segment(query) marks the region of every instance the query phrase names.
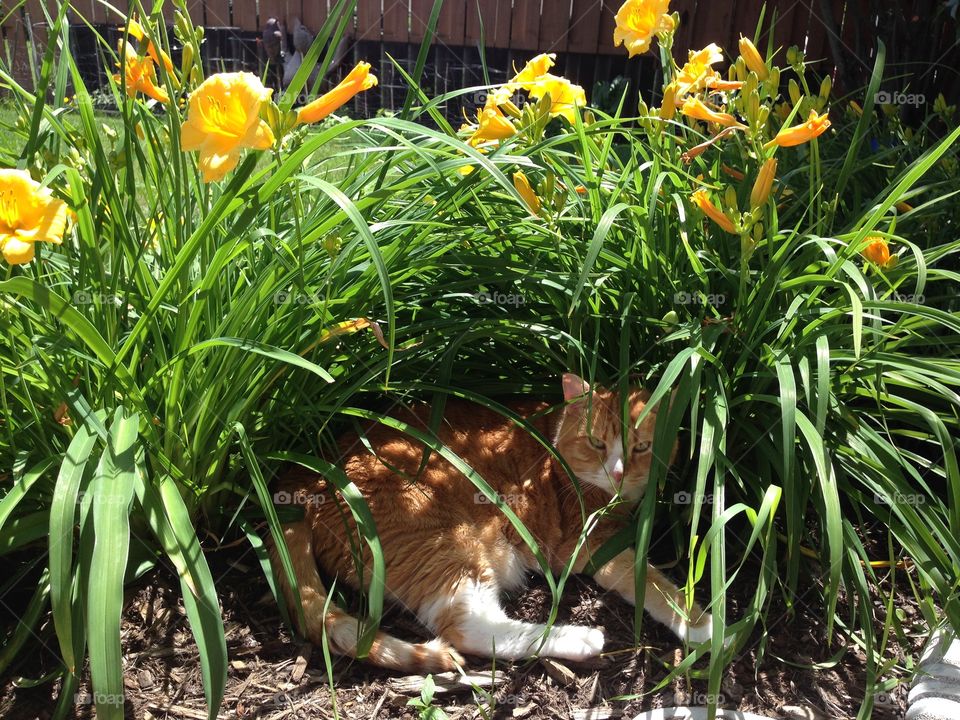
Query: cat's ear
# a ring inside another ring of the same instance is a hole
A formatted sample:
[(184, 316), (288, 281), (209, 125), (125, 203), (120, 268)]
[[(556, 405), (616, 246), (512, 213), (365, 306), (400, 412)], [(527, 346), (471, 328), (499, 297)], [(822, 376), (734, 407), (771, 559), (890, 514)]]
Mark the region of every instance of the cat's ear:
[(591, 389), (589, 384), (577, 375), (572, 373), (564, 373), (562, 377), (562, 384), (564, 395), (564, 400), (569, 401), (587, 394)]

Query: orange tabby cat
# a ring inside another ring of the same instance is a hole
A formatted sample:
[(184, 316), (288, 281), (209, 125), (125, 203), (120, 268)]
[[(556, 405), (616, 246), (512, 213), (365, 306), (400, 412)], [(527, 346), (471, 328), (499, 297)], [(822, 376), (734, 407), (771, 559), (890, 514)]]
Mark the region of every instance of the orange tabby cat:
[[(361, 491), (373, 515), (385, 556), (387, 596), (410, 608), (438, 639), (416, 645), (379, 632), (367, 657), (373, 664), (405, 671), (432, 672), (452, 669), (464, 661), (459, 653), (514, 660), (536, 654), (579, 661), (600, 654), (605, 641), (601, 629), (555, 625), (545, 638), (546, 626), (513, 620), (501, 609), (499, 594), (522, 586), (527, 571), (540, 569), (533, 555), (503, 514), (480, 494), (467, 478), (435, 452), (418, 476), (424, 447), (404, 434), (374, 422), (364, 431), (374, 454), (352, 433), (340, 439), (340, 466)], [(556, 574), (571, 559), (583, 529), (581, 509), (573, 484), (557, 461), (526, 431), (496, 412), (470, 403), (448, 400), (437, 437), (481, 475), (529, 529)], [(655, 410), (626, 439), (626, 455), (621, 435), (621, 406), (618, 396), (567, 373), (562, 382), (566, 406), (547, 414), (549, 403), (526, 401), (509, 406), (551, 440), (580, 480), (586, 515), (607, 505), (615, 494), (632, 503), (642, 497), (649, 473)], [(332, 651), (355, 657), (359, 622), (328, 602), (317, 567), (356, 587), (358, 574), (353, 552), (359, 544), (351, 513), (324, 479), (302, 471), (285, 476), (279, 488), (306, 502), (304, 520), (283, 526), (303, 602), (306, 636), (318, 645), (325, 631)], [(682, 638), (698, 643), (711, 637), (711, 617), (694, 604), (685, 617), (676, 610), (685, 606), (683, 593), (651, 565), (647, 567), (645, 609)], [(600, 585), (634, 603), (634, 552), (628, 549), (612, 559), (593, 576)], [(613, 509), (588, 537), (594, 551), (621, 527), (627, 511)], [(392, 414), (398, 419), (424, 430), (429, 426), (429, 406), (421, 405)], [(632, 390), (628, 399), (631, 419), (636, 420), (649, 396), (645, 391)], [(274, 551), (270, 550), (275, 570), (292, 611), (294, 603)], [(573, 563), (574, 572), (582, 571), (590, 554), (585, 547)]]

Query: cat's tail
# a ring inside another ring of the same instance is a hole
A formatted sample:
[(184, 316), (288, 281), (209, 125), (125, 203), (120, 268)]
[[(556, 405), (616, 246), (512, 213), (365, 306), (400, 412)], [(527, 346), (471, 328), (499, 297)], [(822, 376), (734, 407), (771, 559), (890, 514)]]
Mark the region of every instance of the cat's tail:
[[(306, 627), (299, 627), (298, 614), (290, 588), (280, 564), (274, 546), (270, 546), (270, 558), (292, 618), (304, 635), (315, 645), (321, 645), (325, 638), (332, 653), (356, 658), (359, 633), (359, 621), (327, 601), (327, 593), (318, 574), (313, 547), (312, 532), (305, 521), (284, 525), (284, 533), (299, 588)], [(378, 631), (365, 660), (375, 665), (401, 671), (421, 674), (452, 671), (466, 663), (454, 648), (439, 638), (426, 643), (413, 643), (402, 640)]]

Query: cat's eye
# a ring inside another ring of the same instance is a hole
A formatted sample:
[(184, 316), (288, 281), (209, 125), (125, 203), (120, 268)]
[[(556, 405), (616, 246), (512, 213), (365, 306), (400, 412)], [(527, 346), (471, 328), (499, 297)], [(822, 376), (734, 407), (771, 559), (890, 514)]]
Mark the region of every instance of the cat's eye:
[(651, 447), (651, 441), (643, 441), (635, 444), (632, 451), (636, 453), (645, 453), (649, 451)]
[(588, 436), (588, 441), (592, 447), (598, 450), (604, 450), (606, 447), (606, 443), (602, 440), (593, 436)]

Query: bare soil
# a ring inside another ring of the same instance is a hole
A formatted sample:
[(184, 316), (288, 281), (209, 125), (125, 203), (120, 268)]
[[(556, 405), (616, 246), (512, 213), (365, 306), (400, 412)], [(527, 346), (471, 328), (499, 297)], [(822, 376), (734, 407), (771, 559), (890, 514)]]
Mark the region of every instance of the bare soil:
[[(641, 642), (635, 647), (633, 636), (634, 608), (584, 578), (571, 578), (563, 596), (558, 621), (602, 626), (608, 642), (602, 657), (584, 664), (535, 660), (518, 664), (496, 663), (496, 684), (481, 695), (465, 687), (437, 694), (433, 703), (453, 718), (630, 718), (645, 709), (707, 702), (706, 660), (698, 661), (693, 672), (660, 685), (683, 657), (673, 633), (647, 618), (642, 625)], [(209, 553), (223, 608), (230, 665), (221, 718), (261, 718), (265, 720), (335, 717), (322, 651), (297, 640), (285, 629), (254, 556), (241, 546)], [(718, 699), (721, 706), (778, 717), (792, 717), (785, 705), (809, 708), (812, 717), (854, 718), (865, 691), (866, 673), (863, 652), (847, 645), (835, 629), (833, 643), (828, 646), (822, 616), (811, 592), (799, 598), (793, 615), (787, 612), (775, 591), (767, 628), (759, 627), (727, 670)], [(206, 718), (198, 654), (184, 611), (175, 574), (162, 566), (131, 588), (122, 626), (127, 718)], [(333, 671), (337, 710), (340, 718), (419, 718), (417, 710), (406, 703), (419, 695), (420, 678), (408, 679), (346, 658), (334, 658)], [(51, 717), (60, 681), (25, 687), (8, 676), (0, 689), (0, 717), (14, 720)], [(892, 638), (885, 657), (916, 656), (925, 637), (923, 621), (911, 597), (900, 595), (896, 603), (906, 632), (900, 640)], [(550, 591), (543, 579), (532, 577), (527, 591), (507, 599), (508, 612), (520, 618), (544, 622), (550, 610)], [(57, 643), (49, 623), (38, 631), (44, 650), (25, 658), (15, 672), (34, 679), (57, 669)], [(430, 637), (407, 612), (390, 607), (382, 624), (388, 632), (411, 640)], [(903, 685), (878, 699), (872, 718), (890, 720), (903, 716), (907, 688)], [(81, 686), (75, 718), (94, 718), (89, 684)], [(737, 619), (753, 588), (735, 589), (727, 617)], [(470, 671), (490, 675), (490, 660), (470, 659)], [(881, 622), (885, 609), (878, 600), (874, 618)], [(905, 585), (901, 571), (898, 587)]]

